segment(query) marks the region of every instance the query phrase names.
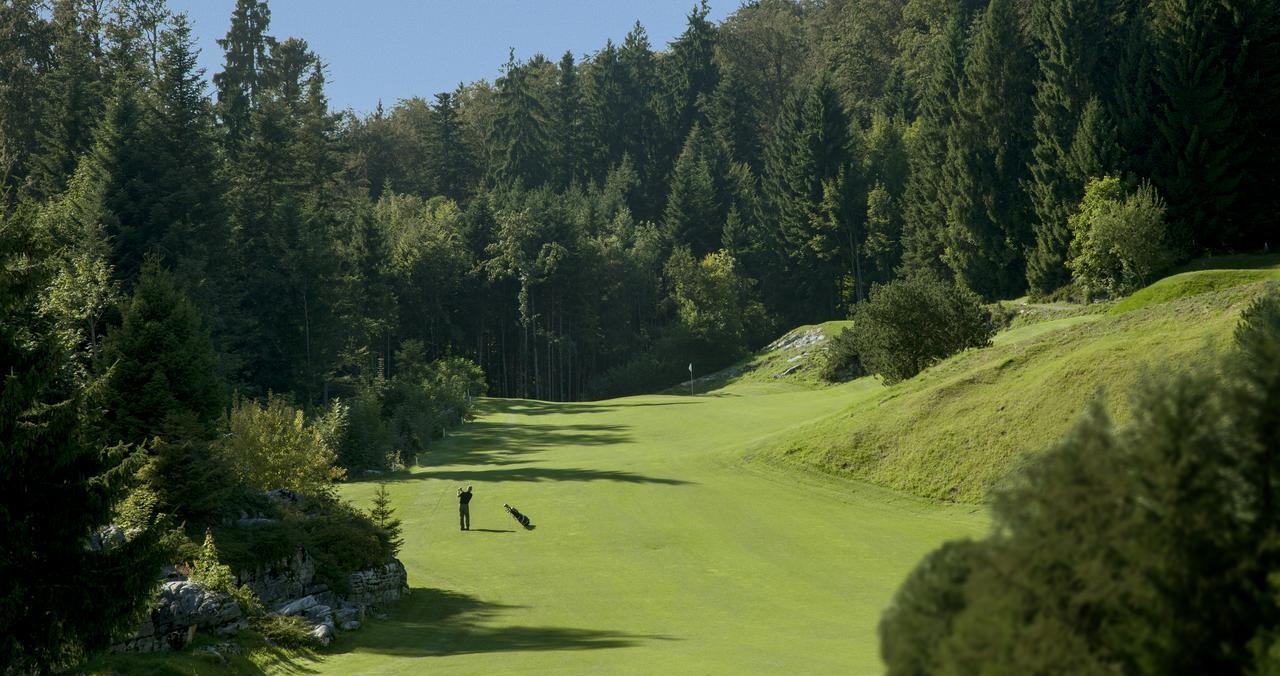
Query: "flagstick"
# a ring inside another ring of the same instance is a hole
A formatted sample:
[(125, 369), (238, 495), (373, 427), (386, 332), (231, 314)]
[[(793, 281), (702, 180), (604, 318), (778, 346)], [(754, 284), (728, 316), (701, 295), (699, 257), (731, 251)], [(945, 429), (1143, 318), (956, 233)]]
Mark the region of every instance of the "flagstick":
[(689, 365), (690, 381), (690, 385), (691, 397), (695, 395), (694, 389), (693, 366), (691, 362)]

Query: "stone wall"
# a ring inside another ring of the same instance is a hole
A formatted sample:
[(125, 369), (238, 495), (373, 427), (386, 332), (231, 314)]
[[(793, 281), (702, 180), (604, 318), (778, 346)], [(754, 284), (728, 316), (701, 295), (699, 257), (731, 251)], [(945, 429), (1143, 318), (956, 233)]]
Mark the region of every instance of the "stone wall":
[[(313, 626), (312, 636), (319, 643), (327, 646), (338, 630), (357, 630), (364, 621), (368, 607), (394, 603), (408, 594), (407, 574), (402, 563), (395, 559), (381, 566), (352, 573), (349, 578), (350, 593), (341, 597), (326, 585), (315, 581), (315, 561), (301, 548), (294, 556), (251, 572), (240, 572), (238, 582), (252, 589), (269, 612), (285, 616), (300, 616)], [(238, 605), (228, 594), (209, 591), (185, 579), (163, 581), (160, 586), (157, 605), (129, 639), (113, 646), (112, 651), (148, 652), (180, 649), (189, 644), (198, 629), (229, 636), (247, 625)]]
[(402, 563), (398, 559), (394, 559), (383, 566), (353, 573), (349, 577), (349, 592), (345, 598), (350, 602), (366, 605), (381, 605), (395, 602), (408, 595), (407, 573)]

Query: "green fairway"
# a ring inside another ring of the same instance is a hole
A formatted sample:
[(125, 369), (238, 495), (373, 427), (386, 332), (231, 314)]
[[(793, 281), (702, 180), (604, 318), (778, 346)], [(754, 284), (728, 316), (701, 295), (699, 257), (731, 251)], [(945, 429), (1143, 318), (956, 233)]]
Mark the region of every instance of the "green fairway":
[[(838, 388), (803, 392), (752, 384), (702, 397), (648, 396), (594, 403), (551, 403), (517, 400), (486, 400), (482, 414), (426, 459), (428, 466), (391, 479), (389, 488), (405, 527), (404, 560), (413, 594), (385, 619), (342, 637), (325, 657), (305, 667), (336, 673), (652, 672), (701, 673), (781, 672), (799, 669), (855, 674), (880, 672), (875, 625), (897, 586), (922, 555), (946, 539), (981, 534), (986, 522), (981, 508), (936, 505), (859, 484), (744, 461), (760, 438), (832, 413), (860, 395), (868, 380)], [(459, 532), (454, 492), (465, 482), (475, 485), (471, 532)], [(363, 507), (369, 504), (375, 483), (344, 486), (344, 495)], [(501, 509), (507, 501), (531, 516), (538, 529), (526, 532)]]

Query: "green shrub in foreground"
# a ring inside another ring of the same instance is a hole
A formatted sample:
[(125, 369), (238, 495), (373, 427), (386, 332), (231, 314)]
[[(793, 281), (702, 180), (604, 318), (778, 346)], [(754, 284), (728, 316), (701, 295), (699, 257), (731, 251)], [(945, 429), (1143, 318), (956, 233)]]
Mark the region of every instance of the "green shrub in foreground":
[(1134, 396), (1132, 424), (1115, 429), (1100, 404), (1093, 405), (1067, 437), (996, 496), (993, 505), (993, 535), (977, 542), (951, 543), (926, 557), (901, 587), (881, 623), (881, 649), (890, 674), (1051, 673), (1278, 673), (1280, 666), (1280, 532), (1280, 294), (1273, 293), (1247, 309), (1236, 332), (1237, 351), (1218, 369), (1154, 378)]
[(976, 294), (928, 272), (920, 272), (873, 288), (868, 299), (857, 306), (853, 320), (851, 341), (865, 371), (880, 376), (889, 384), (910, 378), (932, 364), (964, 349), (989, 345), (994, 331), (990, 314), (985, 310)]

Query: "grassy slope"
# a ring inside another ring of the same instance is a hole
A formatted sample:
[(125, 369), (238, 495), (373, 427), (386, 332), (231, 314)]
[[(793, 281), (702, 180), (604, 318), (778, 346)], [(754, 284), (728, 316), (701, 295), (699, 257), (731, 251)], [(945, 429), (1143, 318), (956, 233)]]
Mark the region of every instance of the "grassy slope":
[[(992, 486), (1065, 432), (1081, 408), (1099, 389), (1106, 389), (1108, 409), (1122, 422), (1128, 415), (1126, 392), (1150, 370), (1197, 363), (1206, 350), (1226, 347), (1240, 311), (1280, 275), (1279, 268), (1192, 271), (1169, 277), (1114, 305), (1099, 305), (1104, 314), (1082, 314), (1022, 326), (998, 335), (990, 348), (966, 352), (935, 366), (914, 379), (886, 388), (865, 380), (857, 400), (842, 411), (764, 449), (764, 454), (926, 497), (970, 503), (981, 503)], [(1262, 261), (1274, 265), (1275, 257)]]

